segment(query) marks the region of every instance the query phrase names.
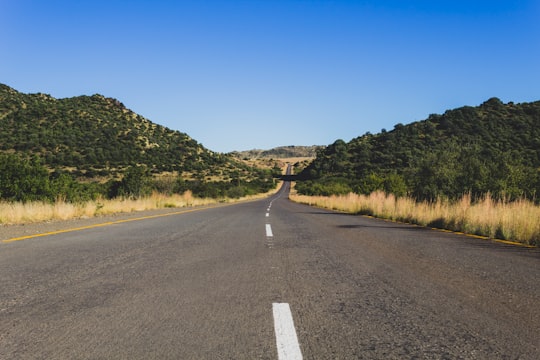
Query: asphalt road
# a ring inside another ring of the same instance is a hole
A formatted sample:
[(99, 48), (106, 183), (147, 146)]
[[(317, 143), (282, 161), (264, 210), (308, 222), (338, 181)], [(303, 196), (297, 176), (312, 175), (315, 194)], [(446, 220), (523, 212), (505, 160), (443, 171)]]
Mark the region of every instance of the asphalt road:
[[(287, 198), (287, 183), (280, 193), (268, 199), (128, 222), (0, 244), (0, 359), (278, 359), (278, 348), (296, 344), (304, 359), (540, 359), (540, 251), (356, 216), (345, 215), (292, 203)], [(272, 309), (277, 304), (288, 304), (294, 332), (283, 335), (293, 343), (282, 345), (276, 336), (278, 319)]]

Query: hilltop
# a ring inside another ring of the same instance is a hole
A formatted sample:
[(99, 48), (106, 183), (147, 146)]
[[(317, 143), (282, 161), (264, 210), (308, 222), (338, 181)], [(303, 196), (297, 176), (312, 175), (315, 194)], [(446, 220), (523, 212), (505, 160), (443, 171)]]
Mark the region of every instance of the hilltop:
[(323, 195), (352, 192), (367, 194), (379, 189), (398, 195), (411, 195), (417, 199), (458, 198), (467, 192), (477, 198), (486, 194), (513, 199), (524, 197), (536, 199), (540, 191), (540, 101), (528, 103), (504, 103), (495, 97), (478, 106), (466, 106), (447, 111), (443, 114), (432, 114), (427, 119), (406, 125), (396, 124), (393, 130), (374, 134), (367, 133), (348, 142), (338, 140), (321, 151), (316, 158), (300, 175), (307, 181), (297, 185), (298, 190), (306, 194)]

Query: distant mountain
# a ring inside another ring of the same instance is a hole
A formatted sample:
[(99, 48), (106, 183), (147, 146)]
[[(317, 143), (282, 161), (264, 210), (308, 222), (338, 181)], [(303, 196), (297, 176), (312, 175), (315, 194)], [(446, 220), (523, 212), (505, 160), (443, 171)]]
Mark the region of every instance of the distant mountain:
[(305, 157), (310, 158), (314, 158), (318, 150), (324, 148), (324, 146), (319, 146), (315, 145), (311, 146), (296, 146), (293, 145), (289, 146), (282, 146), (267, 150), (256, 149), (244, 151), (237, 151), (230, 153), (237, 158), (244, 159), (267, 159), (298, 158)]
[(369, 193), (375, 190), (383, 190), (400, 195), (408, 194), (420, 199), (434, 199), (438, 197), (455, 198), (469, 192), (474, 196), (481, 196), (489, 192), (493, 195), (510, 198), (526, 197), (538, 199), (540, 191), (540, 101), (516, 104), (512, 103), (505, 104), (495, 97), (476, 107), (467, 106), (447, 111), (443, 115), (432, 114), (425, 120), (406, 125), (398, 124), (392, 130), (373, 135), (369, 133), (346, 142), (339, 140), (325, 148), (300, 175), (309, 181), (297, 185), (298, 191), (313, 194), (345, 193), (351, 191), (359, 193)]
[(83, 96), (61, 99), (57, 99), (45, 94), (24, 94), (0, 83), (0, 153), (17, 153), (41, 158), (42, 162), (50, 168), (74, 169), (87, 171), (91, 173), (113, 171), (132, 165), (145, 165), (154, 172), (173, 171), (197, 171), (218, 165), (236, 167), (238, 163), (228, 156), (207, 150), (186, 134), (158, 125), (126, 108), (120, 101), (100, 95)]

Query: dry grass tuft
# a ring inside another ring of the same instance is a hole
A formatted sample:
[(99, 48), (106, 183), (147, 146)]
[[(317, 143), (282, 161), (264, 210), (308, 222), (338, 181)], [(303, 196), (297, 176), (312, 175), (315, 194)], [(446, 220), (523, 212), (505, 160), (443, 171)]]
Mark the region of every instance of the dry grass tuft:
[(413, 198), (403, 197), (398, 198), (393, 195), (382, 192), (375, 192), (369, 195), (359, 195), (351, 193), (347, 195), (325, 197), (321, 196), (307, 196), (291, 194), (291, 200), (310, 205), (356, 214), (372, 215), (376, 217), (434, 227), (495, 238), (514, 241), (529, 245), (540, 245), (540, 207), (527, 200), (512, 201), (495, 200), (488, 194), (482, 201), (472, 202), (470, 195), (463, 196), (460, 200), (453, 202), (439, 200), (435, 202), (416, 202)]

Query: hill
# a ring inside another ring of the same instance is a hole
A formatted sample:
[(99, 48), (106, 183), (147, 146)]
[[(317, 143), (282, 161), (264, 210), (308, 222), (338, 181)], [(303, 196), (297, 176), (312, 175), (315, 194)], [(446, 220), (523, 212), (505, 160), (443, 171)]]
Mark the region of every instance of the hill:
[(50, 168), (72, 168), (80, 170), (120, 169), (135, 164), (144, 164), (156, 172), (167, 171), (192, 171), (216, 164), (223, 164), (228, 161), (227, 157), (207, 150), (187, 135), (156, 124), (126, 108), (120, 101), (97, 94), (90, 96), (80, 96), (58, 100), (46, 94), (24, 94), (0, 83), (0, 152), (16, 152), (21, 154), (38, 156)]
[(237, 158), (242, 159), (273, 159), (296, 158), (315, 158), (317, 151), (325, 146), (297, 146), (291, 145), (289, 146), (282, 146), (267, 150), (256, 149), (244, 151), (237, 151), (230, 153), (232, 155)]
[[(86, 197), (127, 195), (133, 195), (133, 189), (124, 189), (129, 181), (136, 184), (137, 194), (156, 190), (165, 192), (192, 190), (195, 195), (216, 197), (233, 195), (237, 197), (249, 193), (268, 190), (273, 185), (272, 170), (254, 168), (228, 155), (211, 152), (186, 134), (158, 125), (128, 109), (118, 100), (100, 95), (82, 96), (60, 99), (44, 94), (24, 94), (0, 83), (0, 200), (26, 200), (53, 199), (61, 195), (68, 199), (77, 198), (76, 193), (86, 193)], [(151, 174), (169, 174), (166, 184), (162, 179), (150, 179)], [(90, 187), (87, 182), (97, 183)]]
[(476, 107), (467, 106), (447, 111), (442, 115), (432, 114), (425, 120), (412, 123), (408, 125), (397, 124), (392, 131), (384, 131), (375, 135), (367, 133), (348, 142), (338, 140), (318, 153), (316, 158), (300, 175), (307, 181), (297, 185), (298, 190), (306, 194), (326, 194), (354, 192), (366, 194), (379, 189), (399, 195), (411, 195), (418, 199), (457, 198), (467, 192), (476, 197), (489, 193), (496, 196), (511, 198), (525, 197), (533, 199), (540, 193), (540, 101), (520, 104), (509, 103), (505, 104), (495, 97)]

